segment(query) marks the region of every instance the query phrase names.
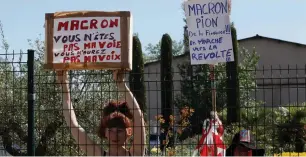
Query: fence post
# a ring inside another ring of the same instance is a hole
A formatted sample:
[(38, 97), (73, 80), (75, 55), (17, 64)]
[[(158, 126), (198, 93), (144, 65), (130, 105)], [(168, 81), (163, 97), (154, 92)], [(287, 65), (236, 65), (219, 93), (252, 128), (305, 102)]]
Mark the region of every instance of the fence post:
[(34, 50), (28, 50), (27, 53), (27, 58), (28, 76), (28, 135), (27, 148), (27, 152), (28, 156), (34, 156), (35, 154), (35, 146), (34, 127), (34, 103), (35, 99), (34, 88)]

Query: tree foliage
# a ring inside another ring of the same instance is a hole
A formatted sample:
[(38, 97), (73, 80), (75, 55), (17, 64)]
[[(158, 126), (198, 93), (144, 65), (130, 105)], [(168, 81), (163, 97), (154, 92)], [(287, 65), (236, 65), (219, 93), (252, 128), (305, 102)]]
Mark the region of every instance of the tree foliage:
[[(154, 45), (152, 44), (151, 43), (147, 45), (145, 49), (148, 53), (146, 57), (146, 61), (148, 62), (151, 61), (160, 60), (161, 58), (161, 49), (162, 41), (159, 41), (158, 43)], [(172, 54), (173, 56), (177, 56), (183, 54), (184, 50), (183, 52), (184, 45), (182, 41), (178, 41), (174, 40), (172, 42)]]
[(235, 122), (239, 122), (240, 107), (240, 103), (239, 99), (240, 99), (239, 83), (238, 74), (239, 76), (238, 65), (238, 46), (237, 33), (236, 29), (232, 23), (231, 27), (232, 43), (233, 47), (234, 61), (232, 62), (227, 62), (226, 65), (226, 74), (227, 78), (226, 82), (227, 104), (228, 112), (227, 117), (227, 121), (228, 123)]
[[(109, 71), (93, 70), (82, 70), (78, 71), (69, 71), (70, 86), (71, 92), (71, 97), (79, 123), (87, 132), (91, 138), (99, 143), (103, 142), (98, 137), (96, 133), (98, 124), (99, 124), (103, 104), (107, 103), (110, 99), (114, 99), (118, 98), (115, 87), (112, 81), (112, 78)], [(44, 51), (43, 42), (39, 40), (35, 40), (32, 45), (36, 50), (38, 57), (36, 60), (36, 65), (35, 71), (37, 80), (35, 89), (38, 93), (37, 99), (38, 113), (42, 117), (37, 117), (37, 121), (36, 124), (41, 124), (43, 129), (44, 120), (43, 122), (42, 116), (49, 116), (49, 120), (63, 120), (63, 117), (61, 113), (62, 108), (61, 91), (62, 90), (55, 85), (54, 71), (47, 71), (43, 69), (43, 58)], [(64, 155), (81, 155), (82, 151), (76, 146), (68, 128), (62, 128), (57, 133), (55, 137), (49, 145), (54, 146), (52, 153)]]
[[(195, 113), (191, 118), (191, 126), (190, 130), (186, 129), (186, 133), (182, 135), (185, 139), (189, 136), (193, 136), (195, 134), (201, 133), (202, 124), (205, 119), (208, 118), (209, 113), (212, 109), (211, 100), (211, 81), (209, 77), (210, 71), (208, 65), (201, 65), (191, 66), (190, 61), (186, 61), (186, 62), (178, 65), (179, 71), (182, 78), (181, 85), (181, 95), (176, 96), (175, 101), (175, 105), (180, 108), (184, 105), (188, 104), (191, 108), (195, 109)], [(255, 88), (255, 70), (259, 57), (255, 51), (251, 52), (245, 49), (241, 48), (239, 54), (242, 60), (239, 66), (239, 71), (241, 71), (241, 75), (239, 75), (239, 80), (242, 80), (241, 85), (239, 89), (241, 93), (241, 99), (242, 107), (248, 106), (248, 103), (256, 100), (250, 98), (250, 94)], [(217, 108), (217, 112), (223, 110), (226, 106), (226, 83), (225, 64), (223, 63), (215, 66), (215, 80), (217, 92), (217, 100), (216, 104)]]
[(146, 113), (147, 108), (146, 105), (146, 93), (144, 81), (144, 62), (142, 50), (141, 43), (138, 37), (139, 36), (134, 36), (133, 39), (133, 57), (132, 70), (129, 75), (129, 78), (130, 88), (134, 95), (137, 101), (138, 102), (143, 113)]
[[(305, 103), (301, 104), (287, 104), (286, 107), (269, 107), (265, 106), (263, 102), (249, 101), (248, 103), (248, 107), (241, 108), (241, 121), (236, 123), (232, 123), (226, 126), (225, 135), (225, 142), (230, 143), (235, 133), (242, 129), (247, 129), (251, 130), (253, 134), (255, 134), (257, 145), (260, 148), (265, 148), (266, 155), (269, 156), (283, 152), (301, 152), (305, 151), (306, 129), (305, 127), (306, 123), (306, 107)], [(226, 121), (227, 113), (226, 108), (221, 112)]]
[[(172, 41), (171, 37), (167, 34), (164, 34), (161, 41), (161, 48), (160, 52), (161, 52), (160, 72), (161, 90), (161, 96), (162, 116), (164, 117), (165, 121), (165, 125), (163, 126), (165, 134), (167, 134), (167, 128), (169, 128), (170, 122), (170, 115), (173, 115), (173, 92), (172, 94), (173, 86), (173, 81), (172, 60), (173, 55), (172, 50)], [(163, 136), (161, 140), (162, 142), (163, 140)]]
[[(35, 50), (34, 70), (35, 92), (35, 129), (36, 155), (46, 155), (50, 156), (67, 155), (84, 155), (84, 153), (79, 149), (71, 135), (69, 128), (67, 128), (62, 115), (62, 108), (61, 89), (55, 83), (55, 71), (47, 71), (43, 68), (44, 52), (45, 54), (44, 42), (39, 39), (29, 41), (30, 46)], [(15, 55), (15, 61), (9, 57), (3, 59), (0, 63), (0, 92), (1, 134), (5, 148), (9, 152), (15, 155), (26, 155), (27, 125), (27, 67), (23, 58), (26, 55)], [(114, 99), (119, 96), (115, 93), (115, 86), (111, 78), (110, 72), (95, 70), (84, 70), (80, 71), (70, 71), (69, 74), (71, 93), (73, 103), (79, 123), (87, 132), (91, 138), (99, 144), (105, 143), (96, 134), (97, 127), (100, 119), (101, 111), (103, 104), (109, 101), (109, 99)], [(8, 49), (5, 53), (8, 57), (11, 54)], [(16, 62), (16, 56), (21, 57)], [(2, 47), (9, 47), (7, 43)], [(11, 145), (18, 145), (19, 149)]]
[(279, 147), (284, 149), (285, 152), (291, 152), (293, 151), (301, 153), (306, 151), (306, 103), (302, 104), (296, 105), (290, 105), (293, 107), (287, 107), (284, 114), (283, 115), (282, 114), (284, 123), (279, 123), (277, 124), (278, 130), (276, 131), (276, 135), (279, 143)]

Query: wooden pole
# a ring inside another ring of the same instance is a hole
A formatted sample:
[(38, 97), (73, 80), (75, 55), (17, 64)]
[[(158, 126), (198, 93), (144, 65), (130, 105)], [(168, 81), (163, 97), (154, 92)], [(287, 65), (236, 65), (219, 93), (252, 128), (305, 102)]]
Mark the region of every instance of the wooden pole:
[(211, 82), (212, 98), (212, 111), (216, 112), (216, 89), (215, 78), (214, 69), (214, 65), (210, 65), (210, 76)]
[[(210, 76), (211, 82), (212, 98), (212, 110), (214, 113), (215, 115), (216, 111), (216, 87), (215, 80), (214, 65), (211, 64), (209, 67), (210, 69)], [(216, 142), (215, 138), (213, 139), (214, 143), (214, 156), (217, 156), (217, 149)], [(216, 123), (212, 123), (213, 125)], [(216, 118), (215, 116), (214, 118)], [(214, 120), (213, 118), (212, 120)]]

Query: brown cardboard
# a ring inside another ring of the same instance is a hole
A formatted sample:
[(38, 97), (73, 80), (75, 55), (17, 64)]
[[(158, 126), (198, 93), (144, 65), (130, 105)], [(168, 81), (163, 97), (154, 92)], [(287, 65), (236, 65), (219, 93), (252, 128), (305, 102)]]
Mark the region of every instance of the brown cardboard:
[[(131, 58), (132, 54), (130, 50), (132, 49), (131, 44), (132, 40), (131, 36), (132, 36), (130, 29), (131, 21), (131, 13), (127, 11), (112, 12), (90, 11), (73, 11), (69, 12), (63, 12), (49, 13), (45, 14), (46, 25), (45, 29), (46, 35), (45, 42), (46, 50), (45, 54), (46, 56), (44, 68), (48, 70), (76, 70), (93, 69), (97, 70), (98, 69), (119, 69), (128, 70), (128, 71), (132, 70), (132, 62)], [(101, 62), (91, 63), (52, 63), (53, 59), (53, 37), (54, 33), (53, 31), (54, 23), (54, 19), (63, 18), (71, 18), (73, 17), (120, 17), (120, 21), (121, 55), (121, 62), (117, 63), (118, 62), (105, 62), (99, 63)]]

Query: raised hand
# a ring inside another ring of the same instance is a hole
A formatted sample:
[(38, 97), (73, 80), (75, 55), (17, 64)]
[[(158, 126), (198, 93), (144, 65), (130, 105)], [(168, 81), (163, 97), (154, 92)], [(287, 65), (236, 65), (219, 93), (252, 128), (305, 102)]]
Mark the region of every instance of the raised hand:
[(113, 78), (116, 83), (117, 86), (120, 87), (124, 87), (125, 83), (124, 82), (125, 78), (124, 80), (124, 71), (120, 70), (114, 70), (113, 73)]
[(68, 83), (68, 81), (67, 72), (65, 71), (57, 71), (56, 74), (56, 82), (60, 84), (64, 84)]

